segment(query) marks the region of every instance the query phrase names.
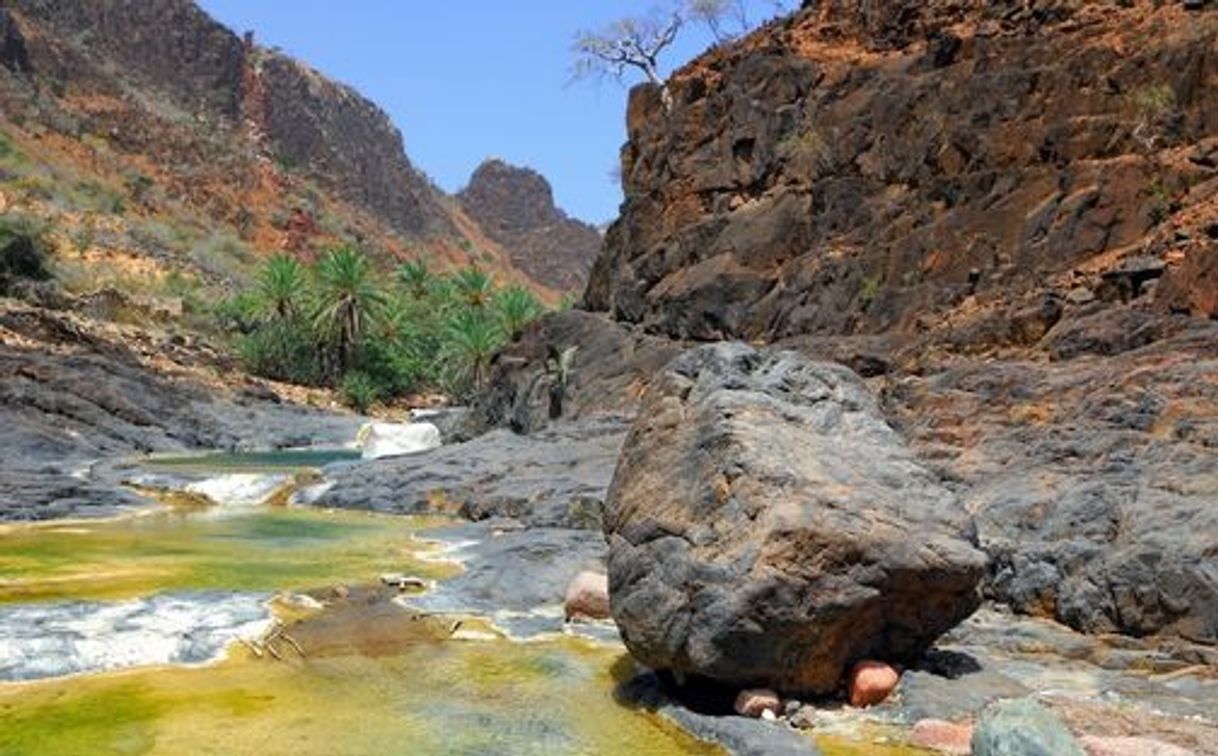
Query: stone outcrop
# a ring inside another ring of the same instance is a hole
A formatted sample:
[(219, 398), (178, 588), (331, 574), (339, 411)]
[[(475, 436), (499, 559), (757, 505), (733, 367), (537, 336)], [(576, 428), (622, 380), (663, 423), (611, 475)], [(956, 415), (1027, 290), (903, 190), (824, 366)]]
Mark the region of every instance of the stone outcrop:
[(603, 239), (595, 227), (571, 218), (556, 207), (549, 182), (540, 174), (530, 169), (510, 165), (498, 159), (489, 159), (479, 166), (457, 198), (468, 215), (475, 220), (487, 235), (508, 250), (514, 265), (535, 279), (557, 290), (571, 292), (582, 291)]
[[(626, 202), (591, 275), (582, 305), (610, 324), (603, 329), (652, 344), (743, 338), (850, 365), (881, 395), (883, 409), (921, 461), (975, 513), (980, 545), (992, 558), (986, 594), (1025, 613), (1048, 616), (1087, 632), (1174, 635), (1209, 643), (1218, 638), (1213, 502), (1218, 500), (1214, 343), (1218, 298), (1218, 17), (1215, 3), (866, 2), (838, 0), (813, 4), (732, 44), (718, 46), (676, 73), (669, 82), (671, 110), (656, 87), (640, 86), (630, 96), (622, 163)], [(581, 393), (635, 412), (647, 378), (623, 385), (599, 379), (608, 367), (620, 374), (638, 364), (634, 352), (581, 361)], [(530, 373), (501, 362), (484, 421), (528, 430), (514, 419)]]
[(676, 73), (668, 84), (674, 105), (666, 111), (657, 87), (641, 86), (631, 93), (621, 168), (626, 200), (584, 296), (588, 307), (675, 337), (774, 339), (801, 334), (915, 333), (942, 328), (954, 315), (990, 305), (1007, 318), (1048, 295), (1062, 297), (1080, 285), (1095, 289), (1128, 258), (1147, 254), (1164, 263), (1171, 285), (1159, 292), (1106, 288), (1119, 301), (1144, 294), (1161, 308), (1213, 315), (1214, 278), (1200, 275), (1218, 253), (1218, 242), (1205, 232), (1218, 220), (1218, 176), (1213, 157), (1218, 138), (1218, 11), (1188, 12), (1180, 3), (864, 2), (827, 2), (708, 54)]
[(857, 376), (841, 366), (811, 362), (792, 352), (769, 353), (731, 343), (697, 348), (674, 359), (654, 381), (624, 447), (606, 504), (605, 531), (610, 543), (609, 574), (613, 615), (632, 654), (646, 665), (735, 685), (824, 694), (836, 691), (849, 664), (862, 659), (910, 661), (979, 605), (977, 585), (984, 572), (986, 557), (973, 546), (973, 525), (957, 499), (906, 450)]
[(531, 526), (600, 530), (603, 501), (627, 428), (625, 421), (609, 416), (560, 423), (525, 437), (506, 429), (493, 430), (465, 443), (447, 445), (423, 453), (358, 463), (338, 463), (325, 469), (327, 481), (315, 498), (306, 490), (303, 495), (310, 502), (332, 508), (365, 509), (402, 514), (438, 513), (453, 514), (479, 521), (494, 518), (511, 518)]
[(97, 55), (109, 58), (132, 79), (170, 98), (188, 112), (235, 118), (239, 113), (241, 76), (244, 60), (241, 40), (193, 3), (180, 0), (143, 0), (139, 2), (115, 2), (107, 0), (13, 0), (5, 4), (31, 19), (35, 19), (54, 33), (43, 39), (31, 57), (30, 71), (46, 69), (46, 73), (60, 78), (60, 86), (71, 87), (77, 74), (85, 72), (75, 67), (54, 69), (56, 64), (63, 62), (56, 40), (79, 40)]
[(255, 52), (260, 58), (253, 64), (259, 72), (265, 96), (267, 138), (277, 158), (323, 179), (329, 188), (359, 206), (368, 207), (399, 231), (414, 236), (456, 234), (456, 228), (441, 205), (439, 191), (413, 167), (405, 153), (401, 134), (382, 110), (350, 87), (335, 83), (297, 61), (278, 54)]
[(913, 447), (959, 493), (977, 521), (980, 543), (994, 558), (989, 593), (1023, 612), (1047, 615), (1088, 632), (1169, 633), (1211, 643), (1218, 639), (1218, 556), (1214, 553), (1218, 524), (1218, 324), (1177, 318), (1167, 326), (1173, 335), (1125, 350), (1131, 334), (1121, 309), (1086, 316), (1087, 328), (1068, 320), (1057, 328), (1086, 333), (1091, 353), (1067, 361), (1038, 358), (952, 362), (921, 376), (893, 377), (886, 390), (886, 407)]
[[(607, 413), (632, 415), (637, 410), (638, 400), (653, 374), (681, 350), (681, 345), (612, 321), (600, 315), (573, 309), (549, 314), (532, 323), (520, 340), (503, 349), (494, 359), (490, 382), (475, 400), (462, 430), (464, 436), (472, 436), (491, 428), (505, 427), (524, 434), (541, 428), (551, 421), (551, 390), (562, 389), (561, 418), (576, 419)], [(567, 376), (556, 375), (550, 362), (551, 356), (575, 348)]]

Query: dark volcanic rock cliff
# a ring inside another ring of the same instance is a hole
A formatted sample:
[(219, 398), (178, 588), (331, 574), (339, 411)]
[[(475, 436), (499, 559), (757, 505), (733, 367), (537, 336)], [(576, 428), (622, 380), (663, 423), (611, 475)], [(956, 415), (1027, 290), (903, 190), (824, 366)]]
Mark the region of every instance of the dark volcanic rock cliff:
[(238, 116), (244, 56), (241, 40), (193, 4), (179, 0), (143, 0), (139, 2), (110, 2), (106, 0), (6, 0), (5, 5), (47, 26), (54, 34), (38, 35), (31, 67), (35, 70), (47, 66), (66, 88), (84, 71), (67, 60), (55, 39), (77, 39), (96, 55), (105, 56), (120, 66), (126, 75), (156, 88), (192, 112), (207, 111), (231, 117)]
[[(1187, 12), (1181, 3), (1119, 2), (863, 2), (839, 0), (805, 12), (695, 61), (672, 78), (672, 112), (665, 112), (657, 87), (639, 87), (631, 95), (622, 169), (626, 201), (587, 290), (586, 305), (673, 336), (706, 339), (729, 337), (773, 339), (800, 334), (911, 333), (933, 327), (971, 296), (978, 306), (1008, 314), (1046, 294), (1061, 296), (1080, 286), (1096, 289), (1129, 258), (1146, 254), (1165, 264), (1168, 283), (1155, 296), (1162, 308), (1212, 315), (1214, 279), (1197, 276), (1218, 253), (1218, 178), (1214, 172), (1218, 138), (1218, 11)], [(1109, 288), (1102, 296), (1118, 299), (1137, 292)]]
[[(1218, 642), (1218, 359), (1218, 5), (1169, 2), (873, 2), (829, 0), (703, 55), (670, 79), (671, 110), (656, 87), (640, 86), (631, 94), (622, 164), (626, 201), (585, 290), (585, 320), (622, 344), (738, 339), (773, 343), (846, 364), (868, 378), (889, 420), (975, 517), (980, 544), (992, 558), (987, 595), (1024, 612), (1047, 615), (1085, 631), (1175, 635)], [(583, 338), (571, 319), (549, 318), (503, 358), (476, 417), (502, 424), (541, 415), (543, 402), (521, 388), (546, 380), (542, 354)], [(575, 354), (574, 408), (639, 406), (647, 380), (632, 381), (628, 393), (601, 379), (603, 360), (622, 376), (644, 362), (624, 348), (607, 357), (588, 350)]]
[(454, 226), (439, 203), (437, 190), (412, 166), (405, 153), (401, 134), (382, 110), (349, 87), (330, 81), (295, 60), (279, 55), (257, 55), (252, 64), (264, 95), (265, 132), (279, 160), (303, 167), (327, 180), (331, 188), (349, 201), (370, 209), (407, 234), (455, 233)]
[(511, 165), (493, 158), (479, 166), (458, 198), (466, 213), (477, 222), (488, 235), (507, 249), (514, 264), (536, 280), (561, 291), (574, 291), (582, 288), (603, 241), (595, 227), (569, 217), (555, 205), (551, 188), (547, 180), (535, 171)]

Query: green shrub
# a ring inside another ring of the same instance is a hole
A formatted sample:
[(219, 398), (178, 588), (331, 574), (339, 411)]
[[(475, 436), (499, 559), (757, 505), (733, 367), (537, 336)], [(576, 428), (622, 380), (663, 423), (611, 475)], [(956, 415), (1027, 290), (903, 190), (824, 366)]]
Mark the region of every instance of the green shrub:
[(339, 388), (340, 394), (345, 405), (362, 414), (366, 413), (370, 407), (380, 399), (380, 390), (375, 381), (368, 375), (359, 371), (353, 371), (346, 374), (342, 379)]
[(322, 377), (321, 366), (317, 357), (317, 346), (311, 332), (299, 321), (281, 321), (265, 323), (238, 341), (238, 351), (247, 370), (256, 375), (276, 380), (304, 385), (320, 385)]

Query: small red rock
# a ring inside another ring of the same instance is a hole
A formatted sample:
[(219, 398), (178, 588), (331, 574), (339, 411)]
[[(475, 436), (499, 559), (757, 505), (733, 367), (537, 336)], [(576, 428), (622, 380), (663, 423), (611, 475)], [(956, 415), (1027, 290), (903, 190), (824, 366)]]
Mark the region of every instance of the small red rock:
[(565, 597), (565, 615), (567, 619), (579, 618), (597, 620), (610, 618), (610, 607), (607, 575), (586, 571), (578, 574), (568, 586)]
[(1088, 756), (1196, 756), (1194, 751), (1172, 744), (1148, 738), (1138, 737), (1109, 737), (1085, 736), (1079, 739)]
[(924, 719), (916, 722), (911, 732), (910, 741), (912, 745), (956, 756), (967, 756), (971, 753), (972, 725), (954, 723), (942, 720)]
[(747, 689), (741, 691), (736, 698), (734, 707), (737, 713), (743, 716), (755, 718), (762, 718), (767, 711), (775, 717), (781, 712), (782, 706), (781, 698), (776, 692), (766, 689)]
[(899, 680), (899, 674), (892, 666), (882, 662), (870, 661), (861, 661), (852, 668), (848, 678), (850, 705), (857, 707), (866, 707), (882, 703), (895, 688)]

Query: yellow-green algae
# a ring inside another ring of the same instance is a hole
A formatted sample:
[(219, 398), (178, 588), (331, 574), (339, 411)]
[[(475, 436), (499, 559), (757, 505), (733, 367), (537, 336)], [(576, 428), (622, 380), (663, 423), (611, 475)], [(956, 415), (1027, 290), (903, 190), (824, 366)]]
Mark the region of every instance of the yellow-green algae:
[(408, 645), (396, 654), (373, 659), (357, 655), (277, 662), (240, 654), (216, 666), (201, 669), (161, 668), (31, 684), (0, 686), (0, 753), (15, 756), (30, 754), (415, 754), (627, 754), (656, 755), (718, 752), (653, 715), (623, 707), (612, 699), (614, 682), (608, 671), (622, 651), (569, 639), (544, 643), (441, 641)]
[[(153, 667), (36, 682), (0, 684), (0, 755), (93, 754), (319, 754), (590, 754), (660, 756), (721, 752), (685, 733), (664, 718), (619, 704), (612, 695), (619, 675), (629, 668), (619, 647), (567, 638), (523, 644), (504, 640), (474, 642), (449, 639), (432, 624), (354, 613), (351, 620), (331, 616), (312, 634), (302, 625), (298, 631), (310, 656), (287, 654), (282, 662), (236, 647), (224, 661), (203, 668)], [(233, 514), (204, 509), (166, 510), (113, 520), (0, 527), (0, 603), (57, 599), (122, 599), (168, 590), (197, 589), (278, 591), (372, 582), (382, 572), (397, 571), (442, 579), (459, 569), (427, 558), (435, 553), (416, 533), (436, 520), (320, 510), (263, 507)], [(817, 739), (826, 756), (909, 756), (923, 751), (834, 735)]]
[(350, 581), (368, 582), (387, 571), (411, 573), (426, 577), (444, 577), (457, 569), (420, 558), (427, 548), (414, 535), (433, 520), (311, 509), (260, 508), (240, 513), (157, 511), (146, 515), (102, 521), (38, 526), (10, 526), (0, 531), (0, 603), (61, 599), (123, 599), (169, 590), (277, 591), (312, 588)]

